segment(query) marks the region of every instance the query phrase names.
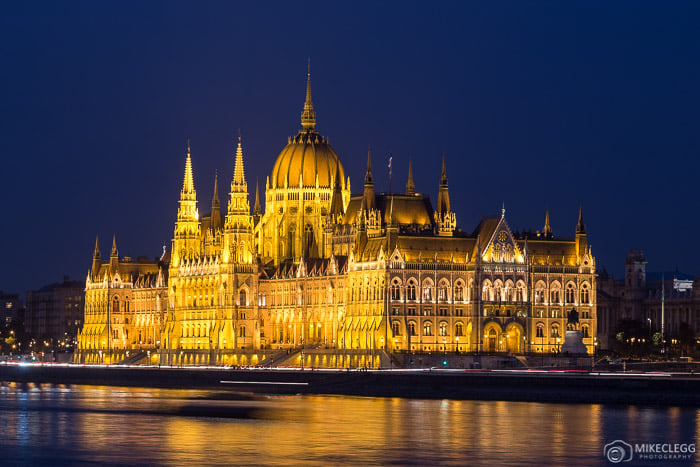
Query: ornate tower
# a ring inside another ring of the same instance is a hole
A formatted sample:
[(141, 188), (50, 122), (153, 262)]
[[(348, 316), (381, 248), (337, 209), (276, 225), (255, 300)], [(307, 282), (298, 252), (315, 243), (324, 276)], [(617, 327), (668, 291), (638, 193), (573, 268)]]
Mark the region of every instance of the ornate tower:
[(241, 138), (239, 134), (236, 153), (233, 178), (231, 184), (224, 232), (225, 236), (223, 256), (223, 263), (253, 264), (255, 257), (255, 252), (253, 238), (253, 219), (250, 213), (247, 185), (245, 178)]
[(177, 218), (175, 225), (174, 235), (171, 256), (171, 268), (176, 268), (185, 259), (191, 259), (199, 256), (201, 232), (201, 227), (197, 205), (196, 192), (194, 187), (192, 165), (189, 142), (188, 141), (183, 184), (180, 196)]
[(452, 236), (453, 232), (456, 228), (456, 218), (455, 213), (451, 211), (448, 187), (448, 181), (446, 171), (445, 155), (443, 153), (442, 166), (442, 171), (440, 181), (437, 205), (435, 213), (436, 228), (439, 236)]

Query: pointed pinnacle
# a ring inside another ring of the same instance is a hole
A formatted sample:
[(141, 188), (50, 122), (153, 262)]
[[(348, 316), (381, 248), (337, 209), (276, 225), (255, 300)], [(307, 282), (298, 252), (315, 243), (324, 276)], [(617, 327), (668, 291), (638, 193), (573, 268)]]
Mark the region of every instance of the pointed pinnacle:
[(410, 155), (409, 157), (408, 178), (406, 186), (406, 193), (407, 195), (411, 195), (415, 194), (415, 185), (413, 180), (412, 169), (412, 163)]

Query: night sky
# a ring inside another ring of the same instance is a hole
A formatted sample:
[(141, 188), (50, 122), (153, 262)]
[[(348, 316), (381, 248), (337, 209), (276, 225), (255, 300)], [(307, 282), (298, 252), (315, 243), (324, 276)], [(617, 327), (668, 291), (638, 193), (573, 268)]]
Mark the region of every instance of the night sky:
[(413, 159), (416, 188), (436, 201), (442, 152), (446, 152), (451, 201), (461, 228), (471, 233), (482, 216), (499, 214), (503, 202), (512, 230), (541, 229), (549, 206), (554, 236), (573, 237), (581, 202), (590, 241), (599, 266), (621, 275), (628, 249), (643, 248), (649, 260), (648, 271), (674, 270), (700, 274), (698, 187), (700, 144), (700, 8), (697, 2), (577, 2), (284, 2), (3, 2), (0, 8), (0, 68), (3, 219), (1, 232), (0, 290), (19, 292), (61, 280), (64, 274), (83, 281), (91, 262), (95, 236), (99, 234), (102, 257), (108, 256), (113, 232), (121, 255), (155, 257), (171, 240), (183, 174), (186, 140), (191, 139), (195, 184), (202, 214), (210, 209), (214, 173), (218, 169), (222, 205), (233, 171), (235, 141), (240, 127), (252, 206), (256, 179), (263, 185), (288, 137), (298, 132), (305, 91), (307, 57), (311, 57), (312, 90), (319, 130), (338, 152), (355, 192), (361, 191), (368, 145), (372, 148), (376, 190), (388, 191), (387, 158), (394, 154), (393, 190), (404, 190), (409, 153)]

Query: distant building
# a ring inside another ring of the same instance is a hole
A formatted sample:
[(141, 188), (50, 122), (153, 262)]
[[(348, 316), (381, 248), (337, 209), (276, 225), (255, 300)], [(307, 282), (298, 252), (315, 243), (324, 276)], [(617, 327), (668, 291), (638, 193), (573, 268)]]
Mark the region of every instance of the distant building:
[(662, 291), (664, 296), (664, 336), (667, 340), (678, 335), (681, 323), (687, 323), (696, 335), (700, 335), (700, 278), (678, 272), (664, 273), (646, 273), (646, 258), (641, 250), (630, 250), (625, 263), (625, 279), (618, 279), (604, 271), (600, 273), (597, 283), (598, 309), (598, 337), (601, 349), (612, 349), (620, 321), (626, 320), (637, 320), (649, 326), (649, 333), (660, 331), (662, 322)]
[(17, 322), (18, 316), (22, 305), (18, 294), (11, 294), (0, 292), (0, 328), (5, 327), (10, 327)]
[(28, 335), (35, 338), (48, 338), (58, 340), (68, 337), (74, 339), (83, 323), (85, 288), (83, 281), (72, 281), (65, 276), (63, 282), (51, 284), (34, 291), (26, 291), (26, 298), (25, 330)]

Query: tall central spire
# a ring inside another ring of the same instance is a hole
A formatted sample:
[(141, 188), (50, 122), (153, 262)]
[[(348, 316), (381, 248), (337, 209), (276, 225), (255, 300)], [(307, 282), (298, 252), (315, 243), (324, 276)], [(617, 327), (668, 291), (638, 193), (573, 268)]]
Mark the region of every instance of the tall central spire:
[(311, 95), (310, 74), (310, 57), (308, 63), (307, 80), (306, 99), (304, 105), (304, 109), (301, 116), (302, 129), (309, 131), (315, 129), (316, 121), (316, 116), (314, 111), (313, 106)]
[(235, 161), (234, 174), (232, 183), (232, 187), (235, 185), (242, 186), (246, 184), (245, 179), (243, 160), (241, 136), (239, 132)]

